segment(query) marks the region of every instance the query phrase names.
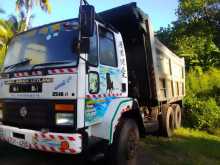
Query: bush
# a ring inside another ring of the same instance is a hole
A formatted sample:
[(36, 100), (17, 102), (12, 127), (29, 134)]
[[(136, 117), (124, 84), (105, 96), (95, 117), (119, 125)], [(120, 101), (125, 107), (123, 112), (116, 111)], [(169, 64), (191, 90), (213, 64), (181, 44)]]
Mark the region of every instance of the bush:
[(199, 68), (195, 69), (197, 70), (190, 71), (187, 75), (186, 85), (187, 95), (184, 100), (184, 105), (186, 110), (185, 117), (185, 124), (188, 126), (199, 129), (207, 129), (220, 127), (220, 74), (220, 70), (216, 69), (211, 69), (203, 74), (202, 70)]
[(197, 97), (187, 96), (184, 101), (185, 109), (186, 107), (185, 120), (185, 124), (188, 126), (199, 129), (205, 129), (216, 128), (220, 127), (220, 107), (218, 106), (217, 105), (215, 99), (211, 98), (205, 101), (204, 101)]

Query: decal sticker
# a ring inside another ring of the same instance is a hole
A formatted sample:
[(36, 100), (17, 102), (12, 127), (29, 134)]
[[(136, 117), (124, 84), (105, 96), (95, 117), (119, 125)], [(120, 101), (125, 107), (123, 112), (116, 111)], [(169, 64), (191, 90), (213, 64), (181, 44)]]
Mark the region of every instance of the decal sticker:
[(101, 121), (105, 114), (109, 106), (110, 102), (114, 99), (116, 98), (114, 97), (107, 97), (103, 98), (91, 99), (86, 99), (86, 113), (85, 115), (86, 119), (86, 123), (89, 124), (95, 123)]
[(34, 37), (36, 34), (36, 30), (33, 30), (31, 31), (27, 33), (26, 32), (27, 37)]
[(50, 40), (52, 37), (50, 34), (46, 37), (46, 40)]
[(63, 24), (64, 30), (67, 31), (78, 30), (79, 28), (79, 23), (74, 21), (72, 22), (67, 22)]
[(99, 70), (100, 76), (100, 93), (104, 93), (108, 94), (115, 93), (120, 93), (121, 91), (121, 85), (119, 79), (120, 81), (121, 74), (119, 69), (115, 68), (111, 68), (103, 66), (100, 66)]
[(51, 28), (53, 32), (53, 37), (57, 37), (59, 35), (60, 27), (61, 29), (60, 24), (55, 24), (51, 26)]
[(41, 28), (39, 32), (39, 34), (47, 35), (49, 31), (48, 28), (49, 27), (43, 27), (45, 28)]
[[(116, 93), (121, 93), (121, 81), (120, 83), (121, 77), (121, 73), (120, 69), (111, 67), (107, 67), (103, 65), (100, 65), (99, 68), (99, 74), (100, 84), (99, 88), (100, 88), (99, 92), (97, 95), (97, 97), (92, 97), (94, 96), (93, 94), (91, 98), (87, 98), (86, 100), (86, 104), (85, 115), (86, 125), (89, 125), (94, 124), (101, 121), (103, 118), (112, 100), (116, 98)], [(95, 86), (95, 81), (94, 84)]]
[(53, 32), (59, 32), (60, 30), (60, 24), (55, 24), (51, 26)]
[(53, 37), (56, 37), (60, 34), (57, 32), (55, 33), (53, 33)]
[(123, 44), (124, 43), (120, 42), (119, 47), (120, 51), (119, 49), (121, 56), (120, 55), (121, 69), (121, 73), (123, 78), (127, 78), (127, 71), (126, 66), (127, 68), (126, 64), (125, 53), (123, 48)]
[(33, 137), (32, 142), (33, 140), (33, 144), (44, 145), (51, 147), (54, 147), (59, 148), (61, 144), (61, 142), (59, 141), (57, 141), (45, 138), (44, 139), (42, 138), (40, 139), (36, 137)]
[(25, 79), (11, 80), (4, 81), (5, 85), (16, 84), (24, 84), (39, 83), (52, 83), (53, 82), (53, 78), (35, 78), (33, 79)]
[(107, 93), (111, 94), (114, 88), (114, 84), (112, 80), (111, 79), (110, 73), (106, 73), (106, 82), (107, 86), (106, 89), (106, 93)]
[(58, 84), (54, 87), (54, 90), (57, 90), (63, 87), (69, 83), (71, 82), (72, 78), (72, 76), (68, 76), (65, 80), (63, 80)]

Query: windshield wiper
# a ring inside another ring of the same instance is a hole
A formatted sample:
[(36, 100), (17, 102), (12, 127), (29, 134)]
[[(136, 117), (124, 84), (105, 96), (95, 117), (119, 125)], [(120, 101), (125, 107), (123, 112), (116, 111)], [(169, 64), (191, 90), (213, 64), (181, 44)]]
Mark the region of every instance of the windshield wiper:
[(22, 61), (8, 66), (4, 67), (4, 70), (11, 69), (17, 66), (21, 65), (25, 65), (29, 63), (32, 59), (24, 58)]
[(31, 69), (33, 69), (37, 67), (40, 67), (54, 65), (59, 65), (72, 63), (74, 61), (69, 61), (71, 60), (67, 61), (58, 61), (50, 62), (39, 64), (37, 64), (33, 65)]

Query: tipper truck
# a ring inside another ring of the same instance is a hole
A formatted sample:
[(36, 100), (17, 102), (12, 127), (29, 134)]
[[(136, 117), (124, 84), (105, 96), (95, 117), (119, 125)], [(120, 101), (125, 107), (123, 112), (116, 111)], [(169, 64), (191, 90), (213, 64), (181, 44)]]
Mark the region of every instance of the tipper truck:
[(85, 1), (81, 1), (79, 13), (79, 18), (44, 25), (18, 34), (10, 41), (1, 74), (0, 85), (0, 140), (4, 141), (21, 148), (76, 155), (88, 153), (98, 146), (104, 146), (103, 151), (110, 162), (119, 165), (126, 165), (135, 161), (139, 139), (149, 133), (168, 137), (172, 136), (173, 130), (181, 126), (182, 100), (185, 94), (185, 69), (184, 59), (175, 55), (155, 37), (149, 17), (134, 3), (121, 6), (96, 14), (94, 7)]

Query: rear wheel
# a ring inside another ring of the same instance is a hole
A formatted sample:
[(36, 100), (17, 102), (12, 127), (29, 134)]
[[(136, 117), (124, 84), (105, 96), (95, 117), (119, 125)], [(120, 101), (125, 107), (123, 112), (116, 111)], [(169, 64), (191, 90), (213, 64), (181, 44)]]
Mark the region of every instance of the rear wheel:
[(168, 137), (171, 137), (173, 135), (174, 127), (174, 115), (173, 108), (167, 105), (163, 105), (162, 109), (162, 113), (161, 120), (163, 120), (159, 123), (161, 123), (160, 128), (161, 126), (162, 136)]
[(139, 132), (138, 127), (135, 121), (131, 119), (123, 119), (119, 124), (119, 125), (116, 130), (114, 137), (114, 141), (111, 147), (110, 146), (110, 151), (108, 157), (108, 161), (115, 165), (136, 165), (137, 150), (139, 141)]
[(174, 127), (176, 128), (180, 128), (181, 126), (181, 117), (182, 119), (181, 109), (180, 105), (176, 104), (175, 104), (171, 107), (173, 107), (174, 113)]

